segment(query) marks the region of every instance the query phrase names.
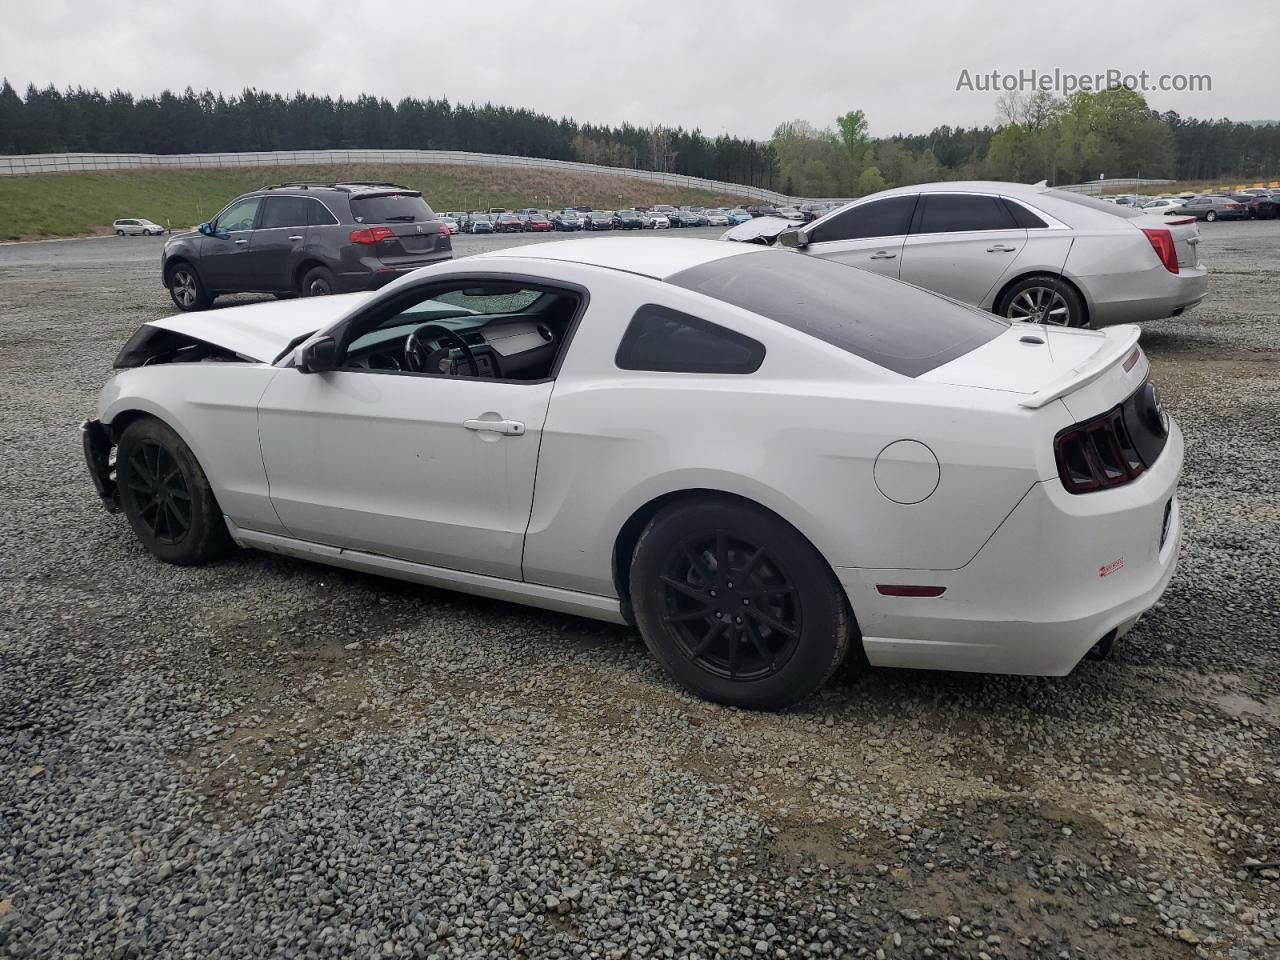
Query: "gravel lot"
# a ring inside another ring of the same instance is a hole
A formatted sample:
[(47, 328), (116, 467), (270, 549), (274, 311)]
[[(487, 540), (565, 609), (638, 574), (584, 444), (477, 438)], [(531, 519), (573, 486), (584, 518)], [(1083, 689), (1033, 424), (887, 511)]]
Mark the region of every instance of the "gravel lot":
[(99, 509), (81, 460), (76, 422), (91, 414), (115, 352), (140, 322), (171, 312), (157, 277), (157, 242), (103, 240), (0, 247), (0, 955), (31, 957), (977, 957), (1280, 957), (1280, 502), (1275, 467), (1280, 455), (1280, 223), (1204, 224), (1202, 254), (1214, 267), (1210, 301), (1186, 317), (1147, 326), (1143, 341), (1190, 450), (1182, 491), (1187, 533), (1181, 567), (1166, 598), (1103, 663), (1085, 662), (1069, 678), (1033, 679), (883, 670), (839, 677), (817, 702), (784, 715), (754, 715), (690, 700), (660, 675), (633, 631), (247, 552), (204, 570), (163, 567), (144, 554), (122, 519)]

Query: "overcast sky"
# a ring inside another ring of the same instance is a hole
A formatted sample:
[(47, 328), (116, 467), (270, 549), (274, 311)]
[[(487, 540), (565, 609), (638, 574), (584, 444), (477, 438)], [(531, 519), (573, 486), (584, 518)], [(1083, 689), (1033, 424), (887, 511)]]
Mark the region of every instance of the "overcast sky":
[(956, 89), (963, 75), (1036, 69), (1085, 74), (1117, 70), (1209, 74), (1213, 88), (1207, 92), (1147, 92), (1150, 105), (1191, 116), (1280, 121), (1280, 4), (1275, 0), (1168, 0), (1139, 4), (1079, 0), (1072, 4), (983, 0), (860, 2), (853, 0), (478, 0), (468, 3), (362, 3), (358, 0), (220, 0), (196, 5), (144, 0), (115, 4), (41, 0), (1, 0), (0, 69), (20, 91), (29, 83), (126, 89), (138, 95), (190, 87), (234, 93), (249, 85), (267, 91), (431, 97), (514, 105), (595, 122), (662, 123), (766, 139), (778, 122), (798, 117), (824, 126), (848, 109), (863, 108), (876, 136), (993, 122), (996, 93)]

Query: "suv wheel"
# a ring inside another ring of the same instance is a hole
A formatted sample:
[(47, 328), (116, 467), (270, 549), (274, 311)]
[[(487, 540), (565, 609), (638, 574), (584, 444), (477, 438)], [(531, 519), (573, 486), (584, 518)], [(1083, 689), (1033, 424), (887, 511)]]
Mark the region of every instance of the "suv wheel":
[(301, 295), (306, 297), (330, 295), (337, 292), (337, 283), (333, 273), (325, 267), (317, 266), (309, 270), (303, 277), (301, 285)]
[(174, 303), (182, 312), (206, 309), (212, 299), (205, 289), (195, 269), (187, 262), (180, 262), (168, 270), (167, 285)]

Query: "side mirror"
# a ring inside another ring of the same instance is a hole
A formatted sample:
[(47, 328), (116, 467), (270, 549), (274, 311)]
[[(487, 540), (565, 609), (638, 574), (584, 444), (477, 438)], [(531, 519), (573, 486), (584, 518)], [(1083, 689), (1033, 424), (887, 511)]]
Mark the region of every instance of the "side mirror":
[(332, 337), (324, 337), (307, 344), (303, 347), (296, 368), (303, 373), (316, 373), (332, 371), (337, 368), (338, 358), (338, 352), (336, 343)]
[(207, 222), (199, 224), (197, 229), (200, 234), (207, 236), (213, 236), (213, 230), (211, 224)]
[(782, 231), (778, 236), (778, 243), (782, 246), (794, 249), (801, 249), (809, 245), (809, 241), (804, 231), (796, 229), (790, 229)]

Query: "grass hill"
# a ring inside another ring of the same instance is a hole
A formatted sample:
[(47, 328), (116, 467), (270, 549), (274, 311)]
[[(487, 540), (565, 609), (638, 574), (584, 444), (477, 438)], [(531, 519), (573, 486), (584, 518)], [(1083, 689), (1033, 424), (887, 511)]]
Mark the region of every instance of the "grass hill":
[(436, 210), (471, 210), (497, 206), (513, 209), (528, 207), (552, 208), (581, 205), (604, 209), (659, 203), (737, 206), (744, 198), (605, 174), (490, 166), (410, 166), (350, 165), (203, 169), (131, 170), (0, 177), (0, 240), (76, 236), (105, 233), (116, 218), (143, 217), (178, 229), (206, 220), (237, 195), (271, 183), (294, 181), (386, 180), (418, 189)]

